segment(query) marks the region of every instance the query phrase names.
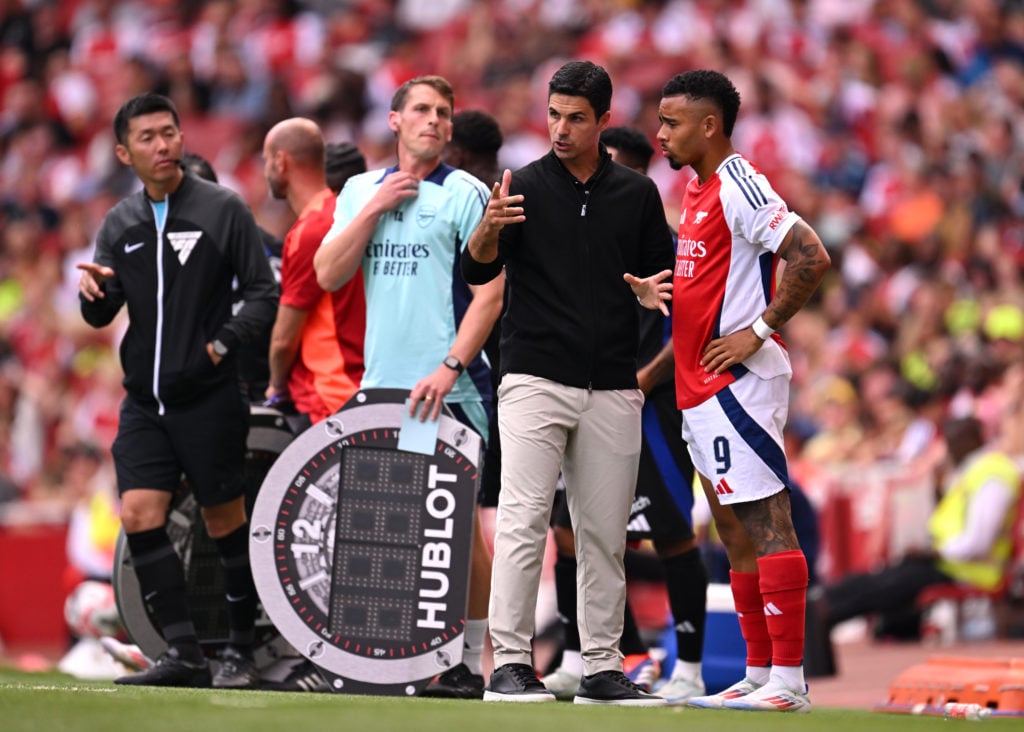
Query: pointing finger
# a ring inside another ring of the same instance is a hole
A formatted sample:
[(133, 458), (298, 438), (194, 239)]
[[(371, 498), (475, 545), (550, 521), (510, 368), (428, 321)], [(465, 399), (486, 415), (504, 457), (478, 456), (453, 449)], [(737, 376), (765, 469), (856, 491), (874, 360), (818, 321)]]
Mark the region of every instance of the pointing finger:
[(500, 189), (501, 198), (508, 197), (512, 175), (510, 170), (506, 168), (503, 173)]

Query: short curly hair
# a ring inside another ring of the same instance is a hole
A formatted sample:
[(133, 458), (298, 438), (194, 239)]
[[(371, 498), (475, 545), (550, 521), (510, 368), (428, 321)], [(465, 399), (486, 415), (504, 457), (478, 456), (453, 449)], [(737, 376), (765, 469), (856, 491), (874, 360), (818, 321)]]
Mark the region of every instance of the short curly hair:
[(731, 81), (723, 74), (716, 71), (703, 69), (689, 71), (676, 75), (665, 84), (662, 93), (662, 97), (683, 96), (711, 101), (721, 111), (724, 136), (730, 138), (734, 128), (741, 102), (739, 93)]

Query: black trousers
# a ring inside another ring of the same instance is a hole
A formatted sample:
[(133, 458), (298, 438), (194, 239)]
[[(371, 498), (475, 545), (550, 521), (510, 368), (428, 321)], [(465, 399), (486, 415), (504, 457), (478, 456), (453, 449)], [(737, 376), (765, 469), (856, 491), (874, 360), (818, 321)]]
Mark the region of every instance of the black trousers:
[(894, 619), (916, 614), (915, 601), (918, 594), (927, 586), (954, 581), (938, 569), (933, 559), (924, 557), (905, 557), (898, 564), (887, 566), (875, 572), (850, 575), (824, 588), (825, 609), (828, 628), (847, 619), (870, 613), (877, 613)]

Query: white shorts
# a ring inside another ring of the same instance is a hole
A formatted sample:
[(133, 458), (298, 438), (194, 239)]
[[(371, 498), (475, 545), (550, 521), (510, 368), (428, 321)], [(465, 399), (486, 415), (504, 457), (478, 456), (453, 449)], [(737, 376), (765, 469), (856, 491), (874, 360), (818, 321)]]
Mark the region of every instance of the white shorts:
[(789, 485), (788, 468), (783, 445), (783, 429), (787, 419), (790, 381), (788, 374), (763, 380), (752, 373), (748, 373), (696, 407), (682, 410), (682, 437), (687, 443), (696, 470), (711, 482), (721, 504), (749, 502), (773, 495)]

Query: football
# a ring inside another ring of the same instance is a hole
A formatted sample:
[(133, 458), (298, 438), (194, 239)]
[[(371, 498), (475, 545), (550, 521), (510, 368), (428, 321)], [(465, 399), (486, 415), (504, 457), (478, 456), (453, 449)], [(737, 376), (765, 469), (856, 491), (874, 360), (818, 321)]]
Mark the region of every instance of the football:
[(88, 580), (79, 584), (66, 598), (64, 608), (65, 619), (71, 632), (79, 638), (112, 636), (117, 637), (122, 635), (123, 629), (117, 607), (113, 588), (111, 584), (92, 580)]

